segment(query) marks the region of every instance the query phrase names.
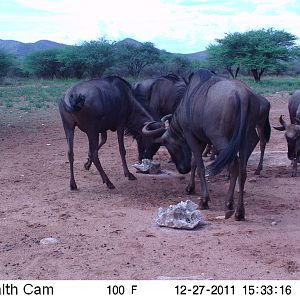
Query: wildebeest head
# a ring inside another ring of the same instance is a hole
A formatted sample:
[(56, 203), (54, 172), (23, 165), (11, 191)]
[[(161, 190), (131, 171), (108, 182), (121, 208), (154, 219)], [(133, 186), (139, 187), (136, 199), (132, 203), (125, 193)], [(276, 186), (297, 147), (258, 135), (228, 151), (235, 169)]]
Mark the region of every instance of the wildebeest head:
[(273, 128), (280, 131), (286, 131), (285, 136), (287, 141), (288, 149), (288, 158), (291, 160), (297, 160), (297, 162), (300, 162), (300, 125), (296, 124), (288, 124), (283, 120), (283, 116), (281, 115), (279, 119), (281, 126)]
[(163, 122), (163, 125), (166, 120), (171, 118), (171, 114), (167, 116), (162, 118), (162, 122), (153, 122), (147, 123), (144, 127), (142, 131), (144, 135), (152, 138), (154, 142), (165, 146), (171, 156), (172, 160), (175, 164), (178, 171), (182, 174), (188, 173), (191, 169), (191, 151), (186, 141), (182, 136), (175, 133), (171, 128), (167, 128), (161, 125)]

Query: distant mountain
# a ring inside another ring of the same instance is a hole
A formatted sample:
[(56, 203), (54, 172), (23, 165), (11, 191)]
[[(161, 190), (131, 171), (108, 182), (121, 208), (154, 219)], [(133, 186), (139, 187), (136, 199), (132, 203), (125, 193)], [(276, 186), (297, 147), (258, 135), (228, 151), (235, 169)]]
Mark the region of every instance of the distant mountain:
[(179, 56), (182, 56), (192, 60), (202, 60), (206, 58), (207, 58), (207, 51), (201, 51), (197, 52), (188, 54), (182, 54), (178, 53), (175, 55)]
[(10, 40), (1, 40), (0, 38), (0, 48), (1, 48), (12, 54), (18, 58), (22, 58), (31, 53), (36, 51), (40, 51), (49, 49), (54, 48), (62, 48), (68, 45), (58, 43), (51, 41), (45, 40), (41, 40), (34, 43), (23, 43), (18, 41)]
[(117, 42), (117, 44), (121, 45), (128, 44), (136, 45), (138, 46), (142, 44), (142, 43), (134, 39), (130, 38), (126, 38), (122, 40)]
[[(62, 48), (67, 46), (67, 45), (47, 40), (41, 40), (34, 43), (25, 43), (17, 41), (11, 40), (0, 40), (0, 48), (1, 48), (12, 54), (18, 58), (22, 58), (31, 53), (36, 51), (40, 51), (49, 49), (54, 48)], [(185, 57), (192, 60), (201, 60), (207, 57), (207, 51), (201, 51), (194, 53), (187, 54), (173, 53), (169, 53), (174, 55), (179, 56)], [(131, 38), (127, 38), (117, 42), (117, 44), (126, 44), (141, 45), (141, 42)]]
[[(197, 52), (188, 54), (174, 53), (167, 52), (174, 55), (179, 56), (185, 57), (191, 60), (201, 60), (206, 58), (207, 56), (207, 51), (201, 51)], [(130, 38), (125, 38), (127, 39), (122, 40), (116, 43), (119, 44), (128, 44), (139, 45), (142, 43), (134, 39)]]

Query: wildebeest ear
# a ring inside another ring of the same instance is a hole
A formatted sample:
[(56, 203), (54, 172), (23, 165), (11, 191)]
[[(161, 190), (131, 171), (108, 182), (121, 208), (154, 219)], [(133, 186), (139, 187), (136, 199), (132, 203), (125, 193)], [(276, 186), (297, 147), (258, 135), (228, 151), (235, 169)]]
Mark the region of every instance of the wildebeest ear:
[(163, 123), (167, 121), (169, 121), (170, 122), (172, 118), (173, 115), (171, 114), (169, 114), (161, 118), (161, 122)]
[(278, 127), (274, 126), (273, 127), (273, 128), (280, 131), (284, 131), (286, 129), (282, 126)]

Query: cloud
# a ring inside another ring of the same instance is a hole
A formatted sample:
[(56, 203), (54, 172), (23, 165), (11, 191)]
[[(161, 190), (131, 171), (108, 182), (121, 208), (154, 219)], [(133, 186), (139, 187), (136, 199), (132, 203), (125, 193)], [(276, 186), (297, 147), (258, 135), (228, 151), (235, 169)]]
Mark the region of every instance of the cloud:
[[(153, 0), (149, 1), (135, 0), (111, 0), (107, 1), (91, 0), (80, 1), (68, 0), (15, 0), (15, 6), (18, 5), (18, 9), (14, 12), (1, 10), (0, 16), (1, 38), (14, 39), (25, 41), (34, 41), (40, 39), (47, 39), (70, 44), (79, 43), (85, 40), (97, 39), (102, 36), (112, 40), (118, 40), (128, 37), (144, 42), (151, 41), (159, 48), (172, 52), (189, 53), (203, 50), (217, 38), (223, 38), (225, 33), (272, 27), (285, 30), (299, 36), (300, 13), (296, 0), (283, 0), (279, 1), (267, 0), (215, 1), (201, 0)], [(22, 10), (27, 12), (22, 15)]]

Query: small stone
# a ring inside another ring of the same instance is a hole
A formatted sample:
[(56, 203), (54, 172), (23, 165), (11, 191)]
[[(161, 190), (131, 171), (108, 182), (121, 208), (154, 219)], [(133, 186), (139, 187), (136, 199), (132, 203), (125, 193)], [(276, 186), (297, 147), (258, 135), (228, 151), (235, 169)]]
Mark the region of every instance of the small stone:
[(250, 182), (256, 182), (258, 181), (254, 178), (251, 178), (247, 181)]
[(216, 217), (215, 218), (215, 219), (220, 220), (226, 219), (225, 218), (225, 216), (218, 216)]
[(43, 245), (55, 244), (59, 243), (59, 240), (56, 238), (50, 237), (46, 237), (48, 238), (42, 238), (44, 239), (40, 240), (40, 244)]
[(278, 222), (274, 221), (270, 224), (273, 226), (277, 225), (277, 223)]
[(45, 144), (48, 146), (51, 146), (51, 144), (49, 143)]

